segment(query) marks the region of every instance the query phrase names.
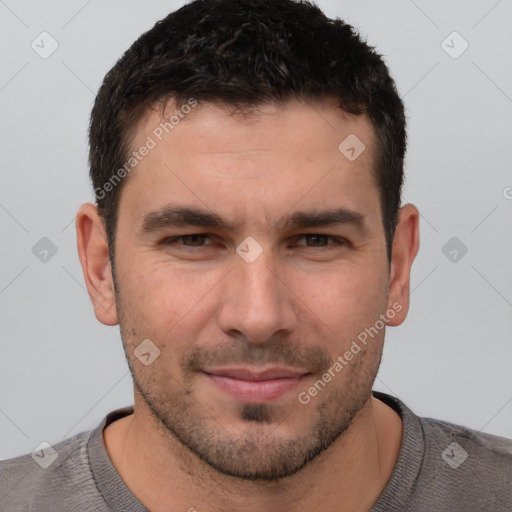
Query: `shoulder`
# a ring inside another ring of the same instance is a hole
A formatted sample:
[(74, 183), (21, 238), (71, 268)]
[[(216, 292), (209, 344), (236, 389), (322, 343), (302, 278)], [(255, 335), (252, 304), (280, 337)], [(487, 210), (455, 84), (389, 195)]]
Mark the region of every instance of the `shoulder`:
[[(480, 466), (490, 464), (495, 468), (505, 471), (512, 471), (512, 439), (481, 432), (458, 424), (431, 418), (420, 418), (427, 444), (427, 448), (436, 451), (443, 447), (442, 459), (448, 461), (452, 458), (456, 459), (450, 466), (461, 466), (466, 462)], [(466, 453), (456, 446), (449, 446), (453, 443), (457, 443)]]
[(512, 440), (502, 437), (480, 432), (464, 426), (431, 418), (420, 418), (425, 440), (425, 452), (419, 480), (432, 492), (451, 497), (452, 505), (459, 510), (480, 510), (507, 511), (512, 510)]
[(91, 507), (87, 510), (103, 510), (96, 507), (94, 498), (97, 493), (90, 469), (87, 451), (87, 444), (93, 430), (76, 435), (53, 446), (47, 445), (34, 452), (0, 462), (0, 510), (15, 510), (21, 512), (31, 511), (70, 510), (85, 510), (81, 504), (88, 502), (83, 498), (89, 494), (91, 498)]
[(481, 432), (455, 423), (417, 415), (399, 399), (388, 394), (373, 391), (375, 396), (393, 408), (403, 419), (403, 433), (402, 444), (398, 461), (390, 480), (372, 511), (383, 512), (390, 510), (401, 510), (409, 512), (429, 512), (433, 510), (437, 512), (512, 512), (512, 440), (502, 437)]

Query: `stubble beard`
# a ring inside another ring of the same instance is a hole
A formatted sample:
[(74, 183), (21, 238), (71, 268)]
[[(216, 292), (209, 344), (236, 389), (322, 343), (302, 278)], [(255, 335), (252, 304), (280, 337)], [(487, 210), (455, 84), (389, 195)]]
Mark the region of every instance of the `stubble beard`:
[[(287, 423), (287, 433), (295, 415), (292, 409), (283, 415), (276, 404), (240, 404), (236, 409), (236, 420), (240, 427), (236, 432), (227, 430), (222, 424), (222, 418), (213, 419), (200, 404), (200, 398), (194, 396), (193, 384), (184, 386), (160, 368), (148, 377), (132, 355), (127, 358), (136, 388), (164, 434), (168, 436), (170, 449), (178, 443), (213, 469), (221, 474), (249, 481), (276, 481), (296, 474), (344, 435), (361, 409), (371, 397), (371, 390), (381, 360), (371, 368), (361, 368), (362, 364), (355, 364), (345, 376), (344, 387), (337, 386), (331, 382), (309, 404), (303, 405), (297, 401), (295, 407), (310, 408), (309, 418), (306, 424), (298, 426), (293, 436), (284, 436), (279, 429), (281, 423)], [(174, 381), (173, 389), (168, 385)]]
[[(303, 405), (296, 401), (296, 407), (306, 407), (311, 409), (308, 421), (297, 428), (294, 436), (284, 437), (279, 431), (280, 424), (287, 422), (287, 432), (295, 412), (290, 409), (281, 421), (277, 420), (276, 408), (276, 404), (240, 404), (237, 409), (237, 419), (242, 427), (235, 432), (226, 430), (201, 407), (200, 398), (194, 396), (193, 384), (187, 381), (179, 382), (157, 361), (150, 367), (142, 367), (133, 354), (133, 350), (137, 344), (134, 340), (143, 339), (134, 327), (131, 320), (125, 322), (118, 294), (116, 304), (125, 355), (136, 388), (159, 427), (168, 439), (171, 452), (176, 450), (176, 442), (189, 454), (198, 458), (218, 473), (247, 481), (273, 482), (294, 475), (343, 437), (358, 414), (371, 397), (372, 388), (381, 362), (382, 352), (377, 346), (363, 348), (356, 359), (344, 368), (337, 381), (328, 384), (310, 403)], [(251, 344), (242, 349), (233, 345), (222, 353), (232, 360), (233, 353), (245, 354), (239, 362), (285, 362), (292, 366), (301, 358), (296, 354), (297, 348), (283, 340), (283, 344), (269, 343), (267, 352), (257, 353)], [(319, 376), (332, 365), (332, 358), (322, 349), (317, 347), (303, 353), (315, 358)], [(196, 366), (209, 357), (205, 349), (197, 353)], [(195, 367), (189, 360), (188, 369)], [(182, 370), (188, 365), (183, 362)]]

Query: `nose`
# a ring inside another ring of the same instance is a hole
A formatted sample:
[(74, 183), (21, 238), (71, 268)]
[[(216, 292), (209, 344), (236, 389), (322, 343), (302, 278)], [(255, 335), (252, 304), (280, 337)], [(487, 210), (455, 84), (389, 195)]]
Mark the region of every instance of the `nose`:
[(297, 299), (291, 289), (289, 270), (285, 269), (284, 264), (279, 264), (274, 258), (270, 250), (264, 250), (262, 254), (255, 260), (249, 263), (235, 254), (234, 266), (224, 283), (221, 293), (221, 304), (218, 319), (220, 328), (227, 334), (233, 336), (243, 335), (249, 342), (257, 344), (264, 343), (279, 332), (281, 334), (290, 333), (296, 328), (298, 320), (296, 303)]

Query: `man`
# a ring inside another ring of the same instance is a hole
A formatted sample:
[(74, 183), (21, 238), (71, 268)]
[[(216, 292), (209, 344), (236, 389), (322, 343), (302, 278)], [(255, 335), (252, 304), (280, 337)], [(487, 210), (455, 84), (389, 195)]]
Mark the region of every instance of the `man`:
[(97, 202), (81, 206), (76, 221), (79, 256), (97, 320), (107, 325), (119, 324), (126, 356), (134, 381), (134, 406), (111, 412), (95, 430), (79, 434), (51, 448), (58, 456), (44, 469), (29, 454), (0, 464), (0, 510), (241, 511), (512, 511), (512, 441), (437, 420), (417, 417), (400, 399), (371, 390), (380, 364), (386, 326), (399, 326), (408, 314), (410, 270), (419, 246), (418, 209), (400, 201), (406, 140), (404, 108), (382, 58), (341, 20), (329, 20), (312, 4), (287, 0), (209, 0), (190, 3), (158, 23), (131, 46), (105, 78), (93, 108), (90, 127), (90, 171)]

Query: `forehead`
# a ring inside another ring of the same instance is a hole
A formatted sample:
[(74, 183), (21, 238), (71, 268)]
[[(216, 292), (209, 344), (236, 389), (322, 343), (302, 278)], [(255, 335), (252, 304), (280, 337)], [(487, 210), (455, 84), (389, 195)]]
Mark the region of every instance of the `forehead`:
[[(372, 160), (375, 147), (375, 135), (373, 126), (366, 115), (352, 115), (341, 110), (333, 99), (315, 100), (289, 100), (279, 103), (265, 103), (239, 107), (223, 103), (199, 102), (192, 99), (178, 103), (173, 100), (168, 100), (165, 105), (159, 104), (145, 111), (135, 128), (134, 149), (141, 144), (148, 135), (158, 142), (180, 144), (193, 133), (207, 135), (207, 138), (193, 138), (186, 141), (187, 148), (202, 152), (219, 153), (219, 144), (229, 146), (235, 137), (243, 146), (239, 150), (264, 149), (284, 150), (289, 147), (302, 153), (330, 150), (335, 147), (348, 135), (357, 135), (365, 147), (365, 159)], [(251, 132), (251, 138), (244, 137), (244, 132)]]
[(289, 209), (299, 201), (306, 201), (310, 207), (316, 207), (336, 197), (353, 209), (365, 202), (378, 200), (378, 192), (373, 174), (375, 166), (375, 135), (372, 125), (365, 116), (351, 116), (342, 111), (332, 102), (294, 101), (278, 104), (265, 104), (238, 111), (220, 104), (198, 102), (195, 107), (183, 109), (182, 104), (168, 103), (165, 110), (157, 108), (148, 110), (138, 124), (132, 142), (132, 150), (138, 152), (145, 146), (151, 146), (132, 172), (121, 197), (127, 195), (129, 201), (136, 199), (140, 210), (162, 206), (173, 200), (201, 202), (207, 205), (226, 206), (226, 198), (233, 207), (244, 199), (246, 213), (250, 208), (250, 199), (262, 206), (280, 205), (282, 209)]

